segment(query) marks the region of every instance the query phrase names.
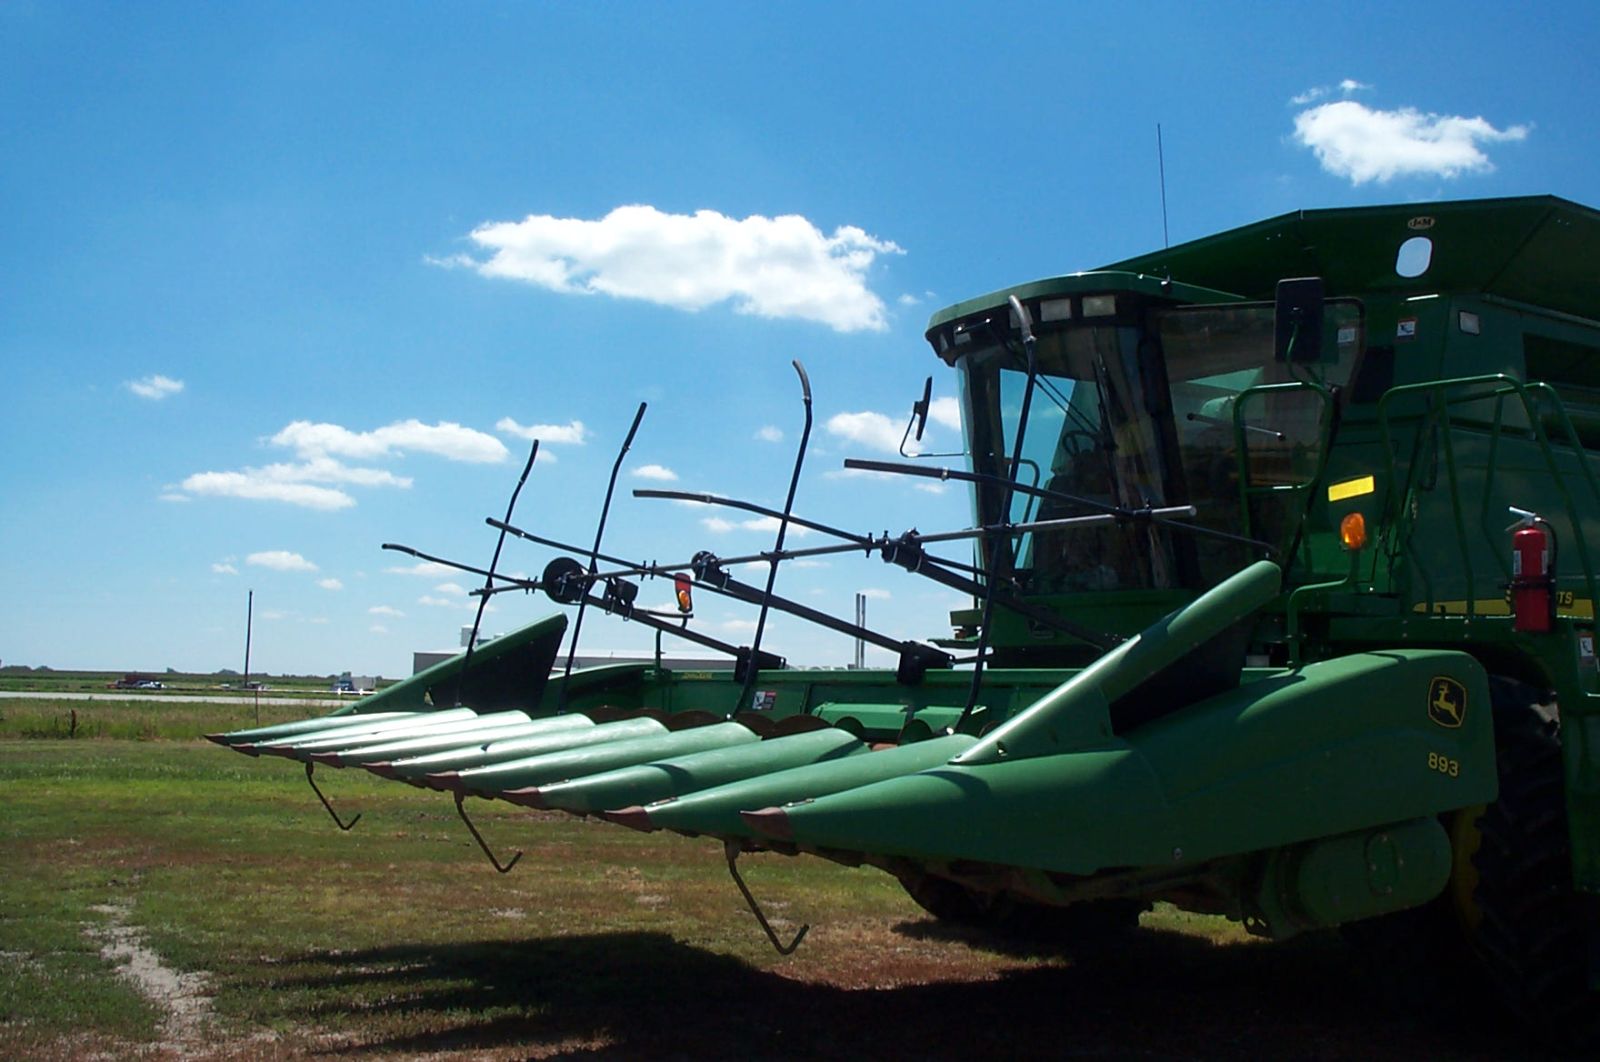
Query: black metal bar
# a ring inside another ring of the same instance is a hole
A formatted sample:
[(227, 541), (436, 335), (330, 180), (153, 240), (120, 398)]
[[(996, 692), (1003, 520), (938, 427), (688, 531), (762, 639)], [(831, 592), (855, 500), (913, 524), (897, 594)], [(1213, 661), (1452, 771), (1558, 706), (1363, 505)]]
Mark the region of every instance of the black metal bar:
[(523, 852), (518, 850), (507, 863), (502, 864), (487, 844), (464, 810), (463, 802), (466, 794), (458, 790), (455, 795), (455, 804), (458, 814), (487, 858), (496, 871), (501, 874), (509, 873), (522, 857)]
[[(488, 603), (488, 594), (479, 595), (479, 602), (470, 636), (465, 651), (461, 668), (454, 686), (455, 691), (454, 704), (458, 708), (461, 703), (461, 696), (466, 684), (467, 672), (472, 660), (483, 614)], [(539, 447), (539, 442), (536, 438), (532, 444), (528, 458), (509, 500), (504, 521), (510, 523), (518, 498), (535, 462)], [(503, 529), (499, 534), (489, 568), (485, 575), (485, 590), (492, 589), (497, 565), (505, 541), (506, 533)]]
[[(435, 563), (464, 572), (498, 579), (507, 585), (496, 590), (507, 590), (511, 589), (532, 590), (539, 589), (540, 585), (537, 580), (528, 580), (515, 578), (463, 563), (434, 556), (404, 545), (395, 543), (383, 543), (380, 549), (399, 552), (428, 562)], [(490, 525), (515, 533), (515, 529), (509, 527), (506, 523), (489, 519)]]
[[(759, 515), (781, 519), (781, 511), (747, 501), (701, 492), (637, 488), (632, 491), (635, 498), (687, 501), (703, 504), (737, 509)], [(861, 541), (865, 536), (837, 528), (791, 513), (789, 519), (791, 524), (848, 541)]]
[[(644, 489), (634, 489), (634, 497), (687, 501), (736, 509), (775, 518), (781, 515), (779, 511), (754, 503), (705, 493)], [(854, 543), (869, 552), (880, 547), (881, 541), (869, 534), (863, 535), (846, 531), (790, 513), (791, 524)], [(930, 557), (926, 559), (948, 568), (978, 574), (978, 568), (945, 558)], [(834, 552), (851, 552), (846, 549)]]
[(307, 780), (316, 795), (341, 831), (349, 832), (363, 816), (358, 812), (348, 823), (343, 821), (314, 781), (314, 762), (308, 760), (305, 765), (305, 771)]
[(742, 654), (742, 648), (701, 633), (685, 626), (679, 626), (652, 613), (639, 610), (616, 608), (613, 604), (593, 595), (585, 595), (587, 603), (609, 614), (621, 616), (625, 620), (638, 623), (655, 630), (675, 635), (686, 640), (737, 658)]
[(749, 604), (758, 604), (767, 599), (774, 608), (838, 633), (860, 638), (880, 647), (904, 654), (908, 644), (928, 654), (948, 658), (942, 651), (916, 643), (907, 643), (797, 602), (762, 590), (754, 585), (740, 582), (723, 571), (719, 559), (704, 554), (705, 560), (695, 571), (697, 583), (713, 591)]
[[(647, 408), (647, 403), (641, 402), (628, 432), (614, 462), (591, 550), (588, 571), (592, 576), (596, 571), (596, 565), (617, 477), (626, 454), (630, 448)], [(580, 602), (575, 620), (563, 676), (570, 677), (583, 621), (585, 601)], [(563, 681), (557, 711), (563, 711), (565, 707), (567, 684)]]
[[(928, 556), (922, 553), (918, 536), (910, 533), (883, 545), (884, 560), (930, 579), (944, 586), (976, 597), (986, 588), (975, 580), (938, 567), (924, 567), (920, 562)], [(1033, 604), (1013, 593), (997, 590), (997, 603), (1033, 622), (1070, 635), (1090, 645), (1106, 650), (1119, 643), (1121, 639), (1101, 631), (1094, 630), (1064, 617), (1054, 611)]]
[(760, 601), (757, 623), (745, 672), (740, 696), (729, 716), (748, 706), (760, 662), (760, 648), (772, 600), (775, 581), (787, 532), (792, 515), (792, 510), (813, 424), (813, 405), (809, 379), (801, 362), (797, 358), (791, 363), (801, 380), (804, 411), (804, 426), (797, 450), (793, 469), (772, 552), (769, 556), (769, 567), (765, 590)]
[[(999, 476), (942, 467), (929, 468), (913, 465), (865, 459), (846, 458), (843, 462), (845, 468), (908, 475), (922, 478), (1002, 485), (1005, 481)], [(1140, 519), (1143, 512), (1027, 484), (1015, 483), (1013, 490), (1039, 498), (1060, 501), (1126, 520)], [(1269, 543), (1196, 524), (1154, 517), (1151, 522), (1161, 526), (1256, 548), (1276, 557), (1281, 555), (1281, 550)]]
[(728, 839), (725, 843), (725, 854), (729, 871), (752, 913), (755, 917), (771, 943), (780, 955), (788, 956), (797, 949), (809, 930), (809, 924), (803, 924), (791, 942), (787, 945), (783, 944), (770, 924), (737, 870), (736, 864), (742, 842)]

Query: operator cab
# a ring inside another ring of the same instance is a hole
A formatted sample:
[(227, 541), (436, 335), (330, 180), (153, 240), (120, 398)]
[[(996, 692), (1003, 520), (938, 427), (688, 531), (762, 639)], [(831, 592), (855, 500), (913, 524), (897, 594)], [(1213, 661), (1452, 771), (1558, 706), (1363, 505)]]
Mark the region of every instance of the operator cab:
[[(1320, 472), (1338, 403), (1363, 346), (1361, 307), (1352, 299), (1324, 303), (1320, 350), (1308, 361), (1275, 347), (1274, 306), (1142, 274), (1099, 272), (1056, 278), (958, 305), (934, 317), (926, 336), (940, 357), (959, 370), (967, 448), (976, 472), (1005, 479), (1028, 381), (1027, 363), (1007, 294), (1016, 294), (1028, 312), (1037, 338), (1035, 389), (1021, 447), (1018, 482), (1088, 502), (1131, 510), (1194, 505), (1193, 523), (1223, 535), (1196, 534), (1142, 520), (1021, 534), (1008, 541), (1017, 589), (1032, 596), (1123, 591), (1200, 591), (1265, 554), (1262, 544), (1287, 554), (1296, 550), (1311, 484)], [(1004, 490), (992, 482), (975, 486), (976, 517), (982, 524), (1019, 523), (1091, 514), (1095, 509), (1065, 498), (1013, 493), (1009, 513), (1000, 512)]]

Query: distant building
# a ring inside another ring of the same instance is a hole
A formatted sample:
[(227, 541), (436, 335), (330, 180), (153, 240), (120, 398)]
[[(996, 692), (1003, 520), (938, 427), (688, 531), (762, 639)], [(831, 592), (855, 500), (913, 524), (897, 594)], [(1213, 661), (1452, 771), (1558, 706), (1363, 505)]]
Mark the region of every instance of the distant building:
[[(606, 664), (641, 663), (654, 666), (657, 661), (653, 653), (646, 651), (612, 651), (598, 650), (578, 653), (574, 660), (574, 668), (591, 667)], [(661, 666), (670, 670), (699, 671), (712, 671), (731, 670), (734, 662), (730, 657), (694, 657), (663, 653), (660, 659)], [(462, 650), (413, 651), (413, 675), (457, 655)], [(553, 670), (562, 672), (565, 668), (566, 657), (564, 652), (557, 655)], [(480, 637), (479, 646), (489, 640)]]

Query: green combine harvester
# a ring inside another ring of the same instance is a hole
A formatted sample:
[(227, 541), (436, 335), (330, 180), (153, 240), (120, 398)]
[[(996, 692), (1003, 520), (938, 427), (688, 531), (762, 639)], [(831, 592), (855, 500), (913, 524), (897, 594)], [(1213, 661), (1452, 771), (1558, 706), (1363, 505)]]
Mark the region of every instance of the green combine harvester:
[[(604, 509), (591, 547), (571, 546), (513, 525), (514, 491), (489, 568), (444, 562), (484, 578), (481, 596), (539, 588), (576, 617), (564, 660), (565, 612), (489, 642), (331, 716), (212, 737), (247, 755), (276, 754), (314, 766), (356, 766), (455, 798), (490, 798), (722, 840), (737, 883), (736, 855), (763, 849), (881, 867), (936, 917), (1021, 933), (1097, 935), (1132, 925), (1153, 900), (1230, 917), (1269, 938), (1340, 925), (1413, 995), (1450, 980), (1487, 985), (1548, 1040), (1584, 1043), (1600, 1025), (1600, 685), (1595, 646), (1600, 489), (1590, 453), (1600, 449), (1600, 213), (1553, 196), (1298, 212), (1136, 258), (971, 299), (935, 314), (926, 333), (936, 356), (958, 375), (968, 463), (846, 461), (852, 467), (966, 483), (974, 500), (975, 526), (943, 533), (861, 534), (805, 519), (792, 510), (812, 418), (804, 369), (805, 428), (783, 509), (712, 496), (638, 490), (777, 518), (777, 542), (757, 555), (644, 565), (603, 552)], [(972, 596), (945, 638), (901, 641), (776, 594), (774, 577), (786, 559), (831, 552), (868, 554)], [(728, 654), (731, 670), (686, 672), (648, 663), (572, 668), (578, 631), (598, 611)], [(767, 616), (778, 609), (895, 653), (894, 670), (800, 671), (761, 645)], [(695, 628), (693, 597), (727, 595), (758, 611), (752, 645), (729, 645)], [(538, 580), (513, 579), (496, 571), (507, 534), (557, 551)], [(639, 582), (672, 580), (678, 611), (638, 607)], [(792, 550), (784, 535), (803, 526), (838, 543)], [(750, 563), (765, 567), (763, 586), (732, 574)], [(907, 429), (922, 435), (927, 388)]]

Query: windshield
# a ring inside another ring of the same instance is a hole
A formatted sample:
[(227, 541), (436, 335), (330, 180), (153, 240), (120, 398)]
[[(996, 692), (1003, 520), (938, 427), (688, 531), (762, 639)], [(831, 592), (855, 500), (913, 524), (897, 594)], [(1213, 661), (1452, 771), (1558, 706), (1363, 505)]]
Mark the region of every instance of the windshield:
[[(1283, 546), (1304, 508), (1303, 488), (1316, 473), (1328, 404), (1326, 386), (1345, 383), (1360, 346), (1359, 306), (1332, 303), (1324, 363), (1292, 366), (1273, 359), (1273, 315), (1271, 306), (1184, 307), (1098, 323), (1078, 321), (1038, 330), (1036, 387), (1021, 450), (1019, 482), (1104, 505), (1132, 508), (1195, 505), (1194, 524)], [(1022, 534), (1012, 544), (1016, 577), (1022, 590), (1036, 592), (1201, 588), (1227, 577), (1258, 553), (1246, 545), (1149, 525), (1123, 524)], [(974, 333), (972, 351), (960, 355), (974, 462), (979, 472), (1005, 477), (1028, 378), (1020, 347)], [(1017, 523), (1091, 514), (1095, 508), (1016, 492), (1007, 517)], [(1001, 489), (993, 485), (977, 486), (979, 519), (998, 523)]]

